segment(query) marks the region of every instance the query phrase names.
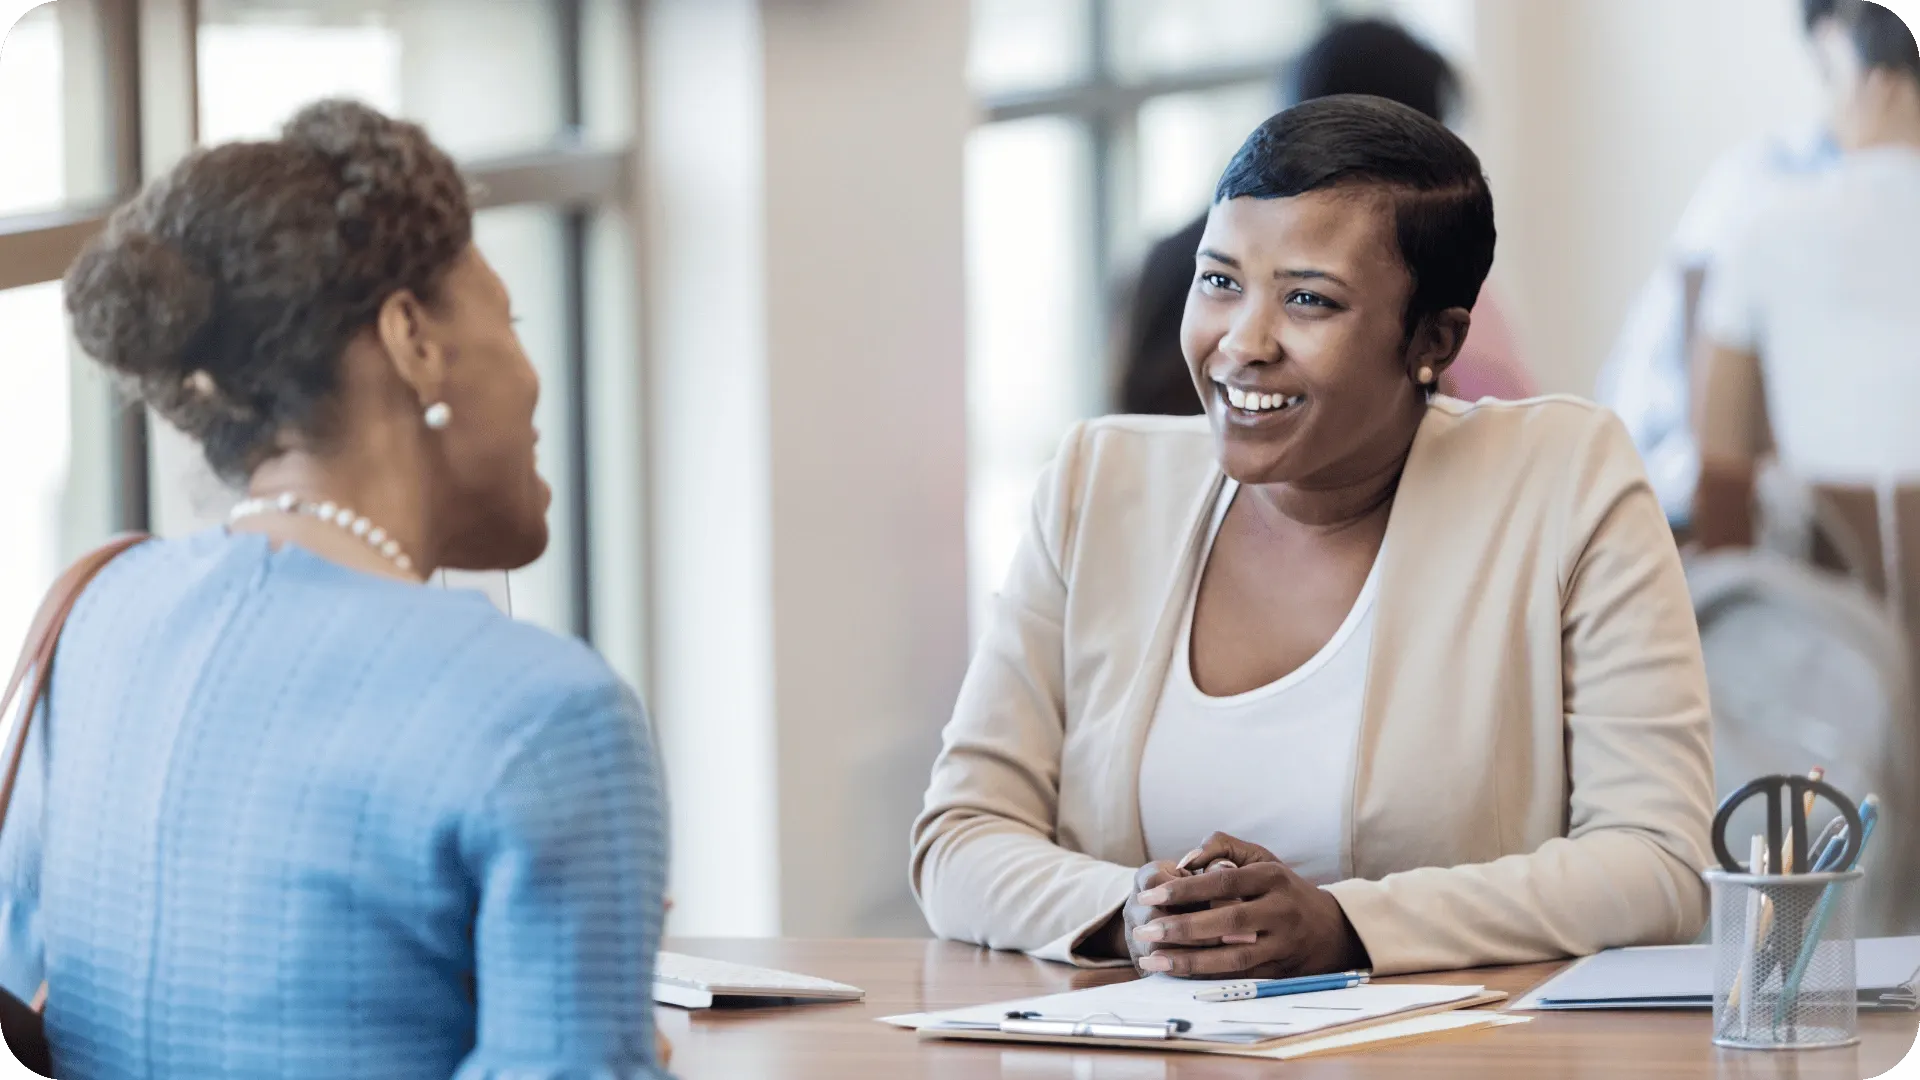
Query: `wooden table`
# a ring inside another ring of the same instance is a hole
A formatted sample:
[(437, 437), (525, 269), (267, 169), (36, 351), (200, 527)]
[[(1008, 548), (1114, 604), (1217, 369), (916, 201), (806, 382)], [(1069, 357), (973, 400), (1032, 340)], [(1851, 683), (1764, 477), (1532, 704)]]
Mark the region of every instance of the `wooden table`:
[[(914, 1033), (876, 1023), (876, 1017), (979, 1004), (1074, 989), (1128, 977), (1126, 972), (1081, 970), (945, 942), (902, 940), (825, 941), (687, 939), (667, 943), (675, 951), (801, 972), (858, 985), (868, 992), (864, 1002), (745, 1012), (658, 1010), (659, 1023), (675, 1044), (674, 1072), (685, 1080), (845, 1080), (868, 1077), (896, 1080), (1176, 1080), (1284, 1076), (1301, 1080), (1366, 1077), (1491, 1080), (1548, 1078), (1701, 1077), (1861, 1080), (1884, 1073), (1914, 1047), (1920, 1015), (1862, 1013), (1860, 1045), (1853, 1048), (1788, 1054), (1726, 1051), (1712, 1046), (1706, 1012), (1533, 1013), (1533, 1022), (1414, 1045), (1284, 1063), (1195, 1054), (1106, 1051), (920, 1040)], [(1411, 981), (1485, 984), (1517, 996), (1557, 971), (1557, 963), (1416, 977)]]

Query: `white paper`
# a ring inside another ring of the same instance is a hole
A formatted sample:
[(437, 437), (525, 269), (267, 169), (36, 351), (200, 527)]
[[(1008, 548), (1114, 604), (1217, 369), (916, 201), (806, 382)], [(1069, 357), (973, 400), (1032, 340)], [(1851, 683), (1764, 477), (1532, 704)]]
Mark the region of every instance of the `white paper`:
[(1369, 984), (1353, 988), (1233, 1002), (1203, 1002), (1195, 1000), (1196, 993), (1246, 980), (1201, 981), (1155, 976), (1073, 992), (938, 1012), (886, 1017), (881, 1022), (915, 1028), (958, 1023), (985, 1025), (996, 1024), (1012, 1011), (1035, 1012), (1048, 1019), (1102, 1019), (1158, 1024), (1174, 1019), (1189, 1021), (1194, 1027), (1182, 1037), (1206, 1041), (1240, 1041), (1287, 1037), (1468, 999), (1483, 993), (1484, 987), (1411, 984)]

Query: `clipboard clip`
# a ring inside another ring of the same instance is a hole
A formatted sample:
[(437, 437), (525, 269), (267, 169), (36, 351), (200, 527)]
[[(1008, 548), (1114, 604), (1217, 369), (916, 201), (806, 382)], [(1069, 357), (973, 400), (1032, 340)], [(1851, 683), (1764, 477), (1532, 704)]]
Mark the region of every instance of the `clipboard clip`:
[(1079, 1019), (1049, 1018), (1035, 1012), (1014, 1011), (1008, 1013), (998, 1026), (1001, 1033), (1052, 1037), (1130, 1039), (1157, 1041), (1170, 1040), (1191, 1030), (1192, 1025), (1188, 1020), (1176, 1019), (1154, 1022), (1129, 1021), (1110, 1013), (1094, 1015)]

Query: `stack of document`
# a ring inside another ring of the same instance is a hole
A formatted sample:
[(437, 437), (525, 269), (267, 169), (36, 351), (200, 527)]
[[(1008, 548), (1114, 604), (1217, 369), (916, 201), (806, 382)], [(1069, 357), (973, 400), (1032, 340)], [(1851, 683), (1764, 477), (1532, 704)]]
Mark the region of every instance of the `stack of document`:
[[(1126, 1045), (1136, 1049), (1192, 1050), (1285, 1058), (1521, 1021), (1492, 1012), (1456, 1013), (1461, 1009), (1502, 1000), (1505, 995), (1477, 986), (1371, 984), (1345, 989), (1230, 1002), (1201, 1002), (1194, 996), (1201, 991), (1242, 981), (1181, 980), (1160, 975), (1078, 991), (940, 1012), (887, 1017), (881, 1022), (916, 1029), (926, 1037), (1058, 1042), (1079, 1045)], [(1052, 1019), (1155, 1025), (1184, 1020), (1186, 1029), (1169, 1039), (1148, 1041), (1102, 1039), (1097, 1037), (1010, 1035), (1001, 1030), (1010, 1012)]]
[[(1712, 1008), (1714, 971), (1710, 946), (1677, 946), (1610, 949), (1580, 961), (1519, 999), (1511, 1008), (1518, 1010), (1654, 1009)], [(1914, 1010), (1920, 1003), (1920, 937), (1863, 939), (1856, 942), (1856, 980), (1861, 1008)]]

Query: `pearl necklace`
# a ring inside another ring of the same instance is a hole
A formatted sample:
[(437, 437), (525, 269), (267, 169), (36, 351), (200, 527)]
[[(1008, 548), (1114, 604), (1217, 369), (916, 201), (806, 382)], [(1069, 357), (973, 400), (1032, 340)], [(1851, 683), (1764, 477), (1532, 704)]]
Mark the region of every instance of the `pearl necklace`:
[(254, 498), (243, 501), (234, 507), (228, 517), (229, 524), (267, 513), (299, 514), (313, 517), (344, 529), (365, 542), (404, 574), (413, 576), (413, 561), (386, 531), (355, 511), (330, 501), (316, 503), (305, 500), (289, 491), (272, 498)]

